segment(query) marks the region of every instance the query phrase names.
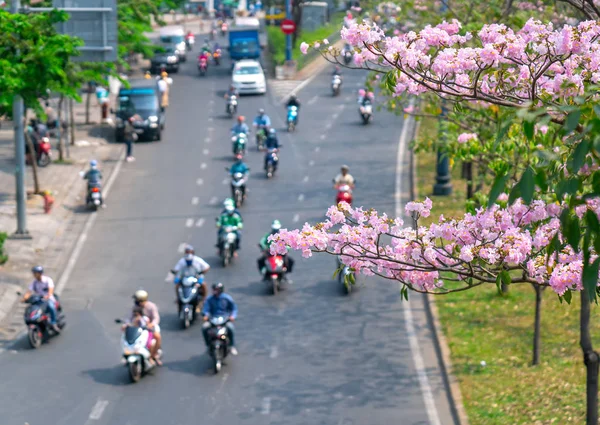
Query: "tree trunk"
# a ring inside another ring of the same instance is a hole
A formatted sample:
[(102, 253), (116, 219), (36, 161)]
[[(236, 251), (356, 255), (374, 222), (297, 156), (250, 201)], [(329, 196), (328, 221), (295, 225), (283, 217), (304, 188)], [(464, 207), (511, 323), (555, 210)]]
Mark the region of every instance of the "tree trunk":
[(58, 139), (58, 146), (59, 160), (64, 162), (64, 145), (65, 147), (64, 140), (65, 136), (62, 130), (62, 110), (64, 98), (62, 94), (59, 99), (58, 106), (57, 117), (58, 125), (57, 123)]
[(598, 392), (599, 354), (593, 348), (589, 327), (590, 321), (590, 298), (585, 288), (580, 292), (581, 298), (580, 325), (580, 346), (582, 350), (584, 359), (584, 363), (586, 367), (586, 425), (598, 425)]
[(38, 172), (37, 165), (37, 157), (35, 149), (30, 137), (27, 131), (25, 133), (25, 140), (28, 146), (30, 154), (34, 185), (34, 194), (40, 194), (40, 189), (39, 180), (37, 170)]
[(85, 109), (85, 125), (90, 124), (90, 113), (91, 99), (92, 87), (91, 83), (88, 83), (87, 88), (86, 104)]
[(462, 171), (462, 178), (466, 179), (467, 187), (466, 186), (467, 191), (466, 196), (467, 200), (471, 199), (474, 195), (473, 174), (473, 162), (463, 162)]
[(73, 145), (75, 144), (75, 127), (74, 114), (73, 99), (69, 99), (69, 111), (70, 131), (70, 144)]
[(538, 365), (540, 360), (541, 344), (540, 346), (541, 330), (541, 318), (542, 298), (544, 287), (540, 286), (541, 285), (532, 284), (533, 288), (535, 292), (535, 313), (534, 326), (533, 349), (533, 354), (532, 365)]

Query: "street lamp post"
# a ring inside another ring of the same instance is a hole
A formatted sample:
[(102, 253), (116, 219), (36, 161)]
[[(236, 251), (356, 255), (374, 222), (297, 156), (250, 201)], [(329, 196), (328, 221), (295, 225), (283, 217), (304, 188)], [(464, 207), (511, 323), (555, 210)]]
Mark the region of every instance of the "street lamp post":
[[(286, 43), (285, 58), (286, 62), (290, 62), (292, 59), (292, 34), (288, 34), (287, 36), (286, 34)], [(291, 0), (285, 0), (286, 15), (286, 19), (292, 19), (292, 13)]]

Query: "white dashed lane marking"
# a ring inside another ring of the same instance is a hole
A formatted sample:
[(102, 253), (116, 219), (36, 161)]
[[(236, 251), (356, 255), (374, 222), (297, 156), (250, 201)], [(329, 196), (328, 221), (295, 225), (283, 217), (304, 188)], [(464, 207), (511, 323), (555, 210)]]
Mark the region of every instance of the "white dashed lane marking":
[(198, 178), (196, 182), (198, 186), (199, 185), (202, 185), (204, 182), (202, 178)]
[(192, 227), (194, 223), (194, 220), (192, 218), (188, 218), (186, 221), (186, 227)]
[(193, 197), (191, 201), (192, 205), (198, 205), (199, 203), (199, 198), (197, 197)]
[(304, 184), (305, 183), (309, 181), (309, 176), (305, 176), (303, 179)]
[(310, 160), (309, 162), (309, 166), (313, 166), (315, 163), (315, 161), (314, 160)]
[(218, 201), (218, 198), (215, 196), (211, 198), (209, 202), (209, 205), (216, 205)]
[(304, 194), (300, 194), (298, 197), (298, 201), (302, 202), (303, 200), (304, 202), (305, 196)]
[(298, 222), (300, 217), (299, 214), (295, 214), (293, 218), (293, 222), (295, 223)]
[(207, 168), (207, 164), (205, 163), (201, 163), (200, 167), (201, 169), (205, 169)]
[(205, 222), (205, 219), (203, 218), (201, 218), (197, 220), (195, 224), (196, 227), (202, 227)]

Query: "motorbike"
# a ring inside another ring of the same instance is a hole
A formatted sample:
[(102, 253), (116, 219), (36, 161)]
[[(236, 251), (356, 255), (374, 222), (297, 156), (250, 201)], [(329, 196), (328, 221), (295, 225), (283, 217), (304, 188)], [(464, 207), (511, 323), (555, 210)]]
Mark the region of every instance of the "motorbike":
[(333, 77), (331, 85), (333, 96), (337, 96), (341, 93), (340, 92), (342, 81), (341, 77), (338, 75), (333, 76)]
[[(124, 329), (121, 339), (121, 344), (123, 361), (128, 370), (129, 376), (133, 383), (138, 382), (142, 376), (146, 374), (157, 366), (150, 362), (150, 352), (148, 348), (149, 344), (150, 332), (148, 329), (129, 325)], [(157, 356), (159, 359), (162, 355), (162, 350), (158, 350)], [(120, 319), (115, 319), (115, 323), (120, 324), (124, 322)], [(155, 340), (151, 340), (150, 345), (156, 344)]]
[(234, 157), (237, 159), (241, 159), (244, 155), (246, 150), (247, 140), (247, 136), (243, 133), (239, 133), (239, 134), (232, 136), (233, 150)]
[(337, 186), (336, 205), (340, 203), (341, 202), (346, 202), (351, 205), (353, 200), (352, 191), (351, 187), (349, 185), (343, 184), (344, 185), (339, 185)]
[(235, 203), (236, 208), (240, 208), (242, 206), (245, 199), (245, 190), (246, 178), (243, 173), (236, 172), (232, 176), (231, 185), (233, 189), (233, 199)]
[(200, 58), (198, 64), (198, 66), (199, 72), (201, 76), (205, 76), (205, 75), (207, 71), (207, 60), (204, 58)]
[[(50, 337), (58, 335), (50, 325), (50, 317), (47, 311), (47, 306), (46, 302), (41, 295), (33, 294), (25, 301), (28, 305), (24, 313), (24, 321), (28, 329), (28, 339), (30, 346), (34, 349), (39, 348), (43, 342), (48, 341)], [(53, 294), (56, 301), (57, 317), (57, 325), (61, 330), (66, 326), (65, 317), (62, 311), (58, 296)], [(19, 291), (17, 295), (22, 295)]]
[[(44, 167), (48, 166), (51, 162), (52, 153), (51, 152), (51, 146), (50, 141), (48, 137), (42, 137), (39, 142), (35, 150), (36, 150), (35, 154), (37, 165), (40, 167)], [(31, 164), (31, 153), (27, 153), (27, 164)]]
[(221, 235), (219, 243), (219, 254), (222, 260), (223, 268), (230, 264), (234, 256), (237, 239), (237, 233), (236, 235), (237, 227), (235, 226), (224, 226)]
[(202, 296), (199, 291), (199, 285), (202, 285), (204, 281), (204, 275), (200, 273), (199, 277), (189, 276), (184, 277), (181, 281), (181, 285), (178, 289), (178, 310), (181, 321), (184, 328), (186, 329), (196, 320), (196, 306), (202, 302)]
[(336, 259), (337, 267), (338, 270), (337, 275), (339, 283), (344, 286), (346, 293), (350, 295), (352, 288), (356, 281), (356, 275), (354, 271), (352, 271), (350, 267), (343, 264), (340, 260), (339, 255)]
[(216, 66), (218, 66), (220, 65), (221, 49), (217, 49), (213, 54), (213, 58)]
[(274, 174), (277, 168), (278, 162), (278, 158), (277, 154), (279, 150), (280, 149), (274, 148), (276, 149), (270, 149), (267, 151), (266, 158), (266, 164), (265, 168), (266, 174), (267, 179), (270, 179)]
[(264, 126), (260, 126), (257, 130), (256, 132), (256, 136), (257, 150), (260, 151), (265, 148), (264, 147), (267, 136), (266, 133), (266, 129)]
[(283, 256), (279, 255), (272, 255), (267, 251), (263, 253), (266, 256), (265, 261), (265, 270), (263, 280), (267, 284), (274, 295), (282, 288), (282, 284), (285, 280), (286, 269), (284, 263)]
[[(93, 182), (88, 182), (87, 186), (86, 205), (91, 208), (95, 211), (97, 210), (99, 206), (103, 204), (103, 201), (100, 181), (91, 181)], [(86, 174), (82, 171), (78, 174), (83, 178)]]
[(360, 106), (359, 108), (359, 112), (362, 118), (364, 126), (365, 125), (367, 125), (372, 119), (372, 105), (370, 101), (368, 101), (364, 103), (366, 104)]
[(343, 56), (345, 65), (347, 65), (352, 61), (353, 55), (351, 51), (349, 50), (345, 50)]
[(237, 104), (238, 106), (237, 96), (233, 95), (230, 95), (228, 99), (227, 107), (227, 111), (230, 117), (233, 117), (237, 112)]
[(192, 50), (195, 43), (195, 37), (193, 36), (189, 36), (185, 39), (187, 51), (191, 51)]
[(227, 29), (227, 24), (225, 23), (223, 23), (220, 28), (221, 30), (221, 35), (224, 36), (226, 35)]
[(230, 342), (227, 330), (226, 325), (229, 320), (229, 318), (221, 316), (216, 316), (209, 319), (211, 326), (208, 330), (209, 349), (209, 353), (213, 360), (213, 368), (216, 375), (221, 369), (224, 360), (228, 355), (230, 346)]
[(287, 120), (287, 126), (288, 132), (292, 132), (294, 131), (297, 124), (298, 108), (297, 106), (290, 106), (288, 107)]

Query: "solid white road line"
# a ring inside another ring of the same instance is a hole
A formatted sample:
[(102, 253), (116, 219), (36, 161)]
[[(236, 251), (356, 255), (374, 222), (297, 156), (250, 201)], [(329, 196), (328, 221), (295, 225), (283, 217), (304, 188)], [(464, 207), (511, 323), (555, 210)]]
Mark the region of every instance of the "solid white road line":
[(196, 182), (198, 186), (199, 185), (202, 185), (204, 182), (202, 178), (198, 178)]
[(198, 205), (199, 203), (199, 198), (197, 197), (193, 197), (191, 201), (192, 205)]
[(187, 220), (186, 218), (186, 224), (185, 222), (186, 227), (192, 227), (194, 223), (194, 220), (192, 218), (188, 218)]
[(202, 227), (203, 223), (204, 225), (205, 219), (203, 218), (201, 218), (197, 220), (195, 224), (196, 227)]
[[(96, 220), (99, 212), (93, 212), (86, 223), (83, 230), (78, 239), (64, 271), (61, 275), (56, 287), (56, 293), (62, 293), (65, 286), (81, 253), (88, 234)], [(110, 191), (121, 169), (125, 155), (123, 154), (117, 163), (107, 182), (103, 192), (104, 199), (107, 199)]]
[(90, 412), (89, 419), (92, 420), (99, 420), (101, 417), (105, 409), (109, 403), (107, 400), (98, 399), (98, 400), (92, 409), (91, 414)]
[[(416, 333), (410, 301), (402, 301), (403, 307), (404, 317), (412, 355), (421, 389), (428, 418), (431, 425), (441, 425), (441, 423), (427, 374), (424, 360), (419, 345), (418, 337)], [(402, 214), (402, 201), (401, 197), (402, 189), (402, 166), (407, 143), (410, 136), (408, 123), (415, 118), (409, 115), (404, 122), (402, 132), (399, 140), (396, 167), (395, 198), (395, 213), (399, 218)], [(414, 99), (411, 99), (409, 105), (414, 105)]]

